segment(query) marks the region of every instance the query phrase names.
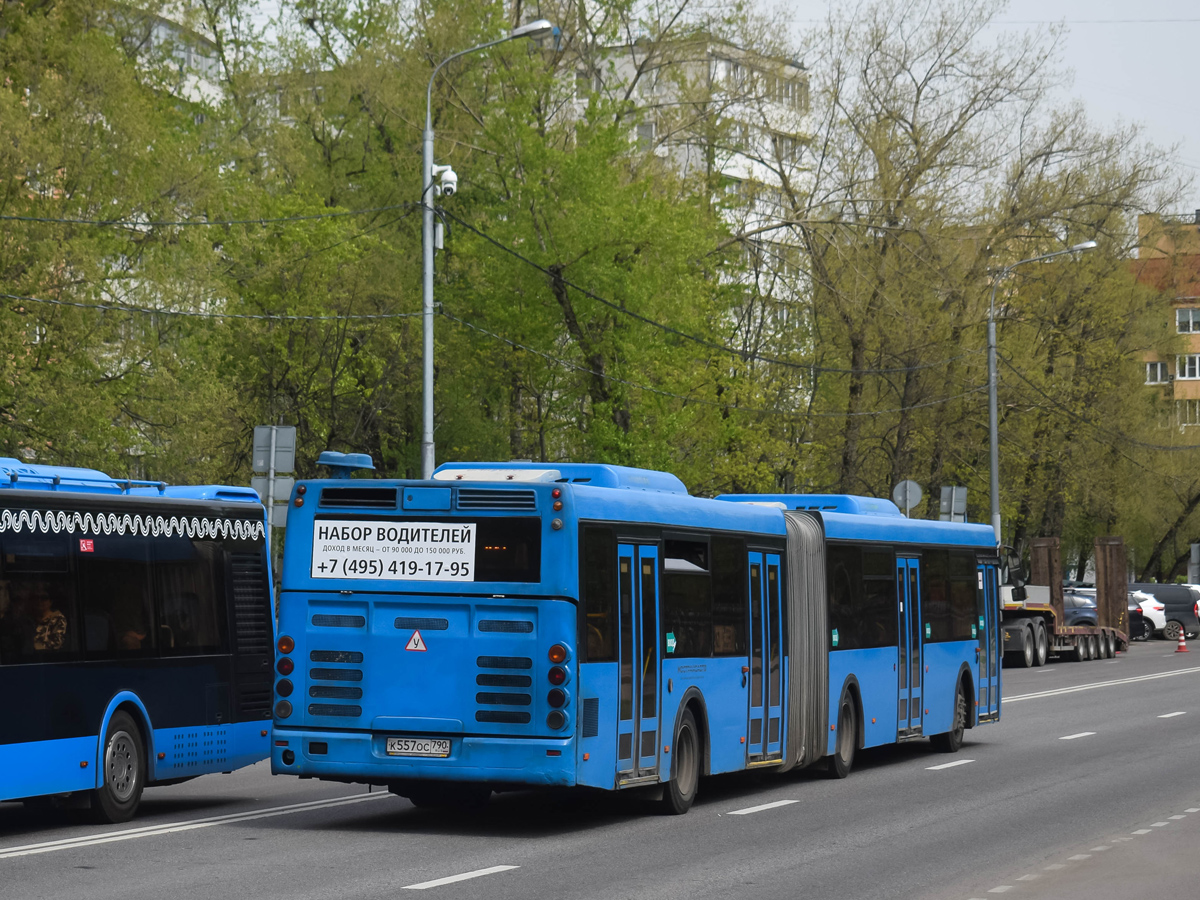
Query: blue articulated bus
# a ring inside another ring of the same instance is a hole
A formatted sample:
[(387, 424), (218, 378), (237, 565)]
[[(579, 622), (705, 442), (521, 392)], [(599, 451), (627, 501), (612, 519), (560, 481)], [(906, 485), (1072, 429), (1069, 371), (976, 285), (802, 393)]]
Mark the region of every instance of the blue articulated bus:
[(266, 758), (269, 754), (274, 626), (263, 507), (254, 491), (238, 487), (180, 486), (114, 479), (97, 470), (27, 464), (7, 457), (0, 464), (0, 800), (24, 800), (28, 805), (91, 809), (94, 818), (114, 823), (134, 816), (145, 786), (175, 783), (206, 773), (226, 772)]
[(297, 483), (291, 500), (282, 581), (272, 771), (384, 786), (420, 805), (482, 801), (492, 790), (540, 786), (650, 789), (673, 814), (688, 810), (702, 775), (761, 768), (786, 770), (826, 760), (832, 774), (845, 777), (859, 748), (931, 736), (943, 750), (958, 750), (965, 730), (1000, 716), (996, 547), (986, 526), (909, 520), (887, 501), (845, 496), (762, 496), (692, 497), (673, 475), (609, 465), (504, 463), (444, 464), (429, 482), (351, 479), (352, 467), (370, 468), (369, 456), (324, 454), (335, 478)]

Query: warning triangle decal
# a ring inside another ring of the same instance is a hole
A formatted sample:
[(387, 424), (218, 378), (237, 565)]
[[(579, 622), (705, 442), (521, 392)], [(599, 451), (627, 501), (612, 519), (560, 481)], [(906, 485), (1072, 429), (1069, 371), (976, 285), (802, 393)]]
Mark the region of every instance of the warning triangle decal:
[(418, 629), (414, 633), (406, 645), (405, 650), (410, 651), (416, 651), (425, 652), (427, 648)]

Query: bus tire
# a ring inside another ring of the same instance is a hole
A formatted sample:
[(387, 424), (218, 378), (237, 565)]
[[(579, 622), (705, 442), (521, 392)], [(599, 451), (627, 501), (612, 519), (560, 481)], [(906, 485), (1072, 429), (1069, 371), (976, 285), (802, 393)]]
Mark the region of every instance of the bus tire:
[(839, 710), (834, 752), (829, 758), (828, 773), (831, 778), (844, 779), (849, 775), (853, 764), (857, 743), (857, 719), (852, 698), (849, 694), (845, 694), (842, 699)]
[(700, 748), (697, 728), (692, 711), (686, 708), (682, 714), (673, 741), (673, 750), (669, 779), (664, 786), (662, 802), (663, 812), (670, 815), (683, 815), (690, 809), (697, 792), (700, 770)]
[(957, 752), (961, 747), (963, 743), (966, 725), (967, 707), (961, 680), (956, 687), (955, 702), (952, 726), (951, 730), (945, 733), (931, 735), (931, 744), (938, 752), (952, 753)]
[(1035, 629), (1035, 654), (1034, 665), (1037, 667), (1044, 666), (1047, 661), (1049, 654), (1049, 641), (1045, 624), (1040, 620), (1036, 620)]
[(146, 779), (146, 759), (141, 731), (134, 719), (126, 712), (119, 710), (114, 713), (109, 722), (102, 747), (101, 768), (101, 786), (92, 792), (92, 812), (95, 819), (104, 823), (119, 823), (129, 821), (135, 814), (140, 802)]

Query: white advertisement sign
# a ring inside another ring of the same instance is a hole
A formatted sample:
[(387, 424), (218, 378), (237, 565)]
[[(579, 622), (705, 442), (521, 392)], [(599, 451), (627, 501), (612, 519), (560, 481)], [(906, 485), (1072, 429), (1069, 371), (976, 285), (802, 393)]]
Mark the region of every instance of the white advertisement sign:
[(311, 577), (321, 579), (373, 579), (415, 581), (474, 581), (476, 522), (453, 523), (316, 520), (314, 524)]

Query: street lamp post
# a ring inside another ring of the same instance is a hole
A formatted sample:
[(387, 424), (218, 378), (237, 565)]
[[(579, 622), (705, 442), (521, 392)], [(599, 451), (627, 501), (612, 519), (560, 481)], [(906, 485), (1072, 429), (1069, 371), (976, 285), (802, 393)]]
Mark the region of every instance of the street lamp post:
[(998, 438), (998, 408), (997, 389), (998, 381), (996, 347), (995, 297), (998, 284), (1019, 266), (1092, 249), (1098, 244), (1092, 239), (1069, 248), (1017, 261), (1000, 269), (993, 280), (990, 293), (987, 334), (988, 373), (990, 481), (991, 520), (997, 545), (1001, 545), (1001, 524), (999, 482)]
[(433, 149), (434, 137), (431, 114), (431, 99), (433, 83), (439, 71), (452, 60), (519, 38), (536, 38), (552, 33), (555, 27), (546, 19), (540, 19), (518, 27), (505, 37), (473, 47), (449, 56), (436, 66), (431, 75), (427, 90), (427, 114), (423, 135), (422, 188), (423, 296), (423, 426), (421, 449), (422, 478), (427, 480), (432, 477), (435, 461), (433, 433), (434, 423), (433, 398), (434, 354), (433, 327), (434, 306), (433, 299), (434, 218), (433, 197), (435, 193)]

